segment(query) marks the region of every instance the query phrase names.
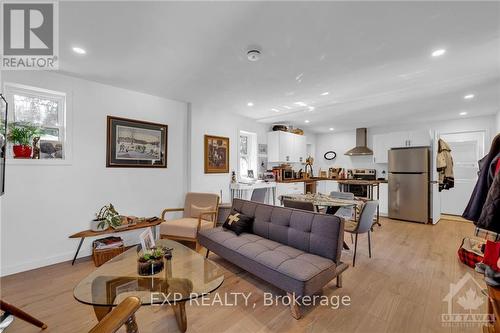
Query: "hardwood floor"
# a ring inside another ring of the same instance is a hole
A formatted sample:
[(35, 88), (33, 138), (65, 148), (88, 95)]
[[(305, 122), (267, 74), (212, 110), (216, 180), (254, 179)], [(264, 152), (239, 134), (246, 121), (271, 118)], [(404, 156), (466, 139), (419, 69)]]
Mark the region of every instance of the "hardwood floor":
[[(351, 267), (344, 273), (343, 288), (337, 290), (334, 279), (324, 288), (323, 294), (330, 297), (347, 295), (351, 296), (351, 305), (334, 310), (329, 307), (321, 306), (302, 308), (303, 318), (297, 321), (292, 318), (288, 306), (263, 306), (263, 292), (269, 292), (284, 296), (283, 292), (211, 253), (210, 258), (226, 269), (225, 280), (218, 293), (243, 292), (252, 294), (249, 308), (241, 303), (234, 307), (214, 306), (210, 307), (186, 305), (188, 332), (319, 332), (480, 332), (480, 327), (442, 327), (441, 314), (447, 312), (447, 306), (443, 299), (448, 292), (450, 283), (455, 283), (468, 271), (483, 285), (482, 277), (458, 261), (456, 253), (463, 237), (473, 235), (472, 223), (442, 220), (435, 226), (382, 219), (382, 227), (376, 227), (373, 237), (373, 257), (369, 260), (366, 236), (360, 236), (356, 267)], [(95, 268), (90, 260), (81, 260), (73, 266), (68, 262), (10, 276), (0, 279), (1, 297), (26, 311), (48, 324), (47, 332), (87, 332), (96, 322), (92, 308), (77, 302), (72, 295), (72, 288)], [(144, 306), (136, 313), (140, 332), (179, 332), (171, 307), (150, 307)], [(38, 332), (36, 328), (17, 319), (7, 332), (25, 333)], [(351, 251), (344, 251), (342, 260), (349, 263), (353, 260)], [(346, 233), (346, 241), (350, 245), (350, 238)], [(481, 307), (486, 313), (486, 303)]]

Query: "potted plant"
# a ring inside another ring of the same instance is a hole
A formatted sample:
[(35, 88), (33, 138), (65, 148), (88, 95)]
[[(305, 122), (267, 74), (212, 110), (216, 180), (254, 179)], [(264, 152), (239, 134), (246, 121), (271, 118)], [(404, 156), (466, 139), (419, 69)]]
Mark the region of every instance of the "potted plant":
[(159, 247), (155, 247), (150, 250), (143, 251), (141, 255), (139, 255), (138, 262), (138, 274), (142, 276), (153, 275), (158, 273), (162, 271), (164, 267), (163, 257), (165, 254), (165, 249)]
[(96, 214), (96, 218), (91, 221), (91, 231), (101, 231), (111, 227), (115, 228), (121, 225), (121, 218), (119, 214), (111, 203), (108, 205), (104, 205)]
[(13, 152), (15, 158), (30, 158), (32, 153), (32, 142), (33, 138), (41, 134), (40, 128), (28, 123), (14, 122), (9, 125), (9, 132), (6, 138), (13, 143)]

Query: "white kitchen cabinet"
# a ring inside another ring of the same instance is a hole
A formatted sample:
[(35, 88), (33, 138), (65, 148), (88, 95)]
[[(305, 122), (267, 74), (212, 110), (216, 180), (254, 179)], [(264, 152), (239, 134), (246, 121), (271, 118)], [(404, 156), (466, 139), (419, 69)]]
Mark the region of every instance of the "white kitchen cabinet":
[(333, 180), (322, 180), (317, 182), (317, 193), (328, 195), (333, 191), (338, 191), (338, 182)]
[(408, 146), (412, 147), (425, 146), (430, 146), (431, 144), (431, 136), (430, 131), (421, 130), (419, 131), (412, 131), (408, 133), (408, 137), (409, 143), (408, 141)]
[(381, 215), (387, 216), (388, 214), (388, 184), (386, 183), (380, 183), (379, 186), (379, 211)]
[(393, 133), (379, 134), (373, 136), (373, 157), (374, 163), (388, 163), (388, 151), (392, 148), (405, 147), (408, 140), (406, 132), (391, 132)]
[(305, 136), (301, 135), (294, 135), (293, 138), (294, 142), (293, 143), (293, 158), (294, 160), (299, 162), (300, 163), (305, 163), (305, 162), (307, 158), (307, 139)]
[(425, 130), (418, 130), (420, 131), (398, 132), (394, 132), (383, 134), (373, 135), (373, 157), (374, 163), (388, 163), (388, 151), (392, 148), (427, 146), (431, 146), (431, 139), (430, 132)]
[(278, 203), (279, 201), (280, 196), (288, 194), (304, 194), (305, 192), (305, 183), (303, 182), (291, 182), (289, 183), (277, 183), (276, 186), (276, 197)]
[(268, 162), (273, 163), (278, 162), (283, 163), (305, 163), (307, 152), (307, 138), (304, 136), (282, 131), (274, 131), (268, 133)]

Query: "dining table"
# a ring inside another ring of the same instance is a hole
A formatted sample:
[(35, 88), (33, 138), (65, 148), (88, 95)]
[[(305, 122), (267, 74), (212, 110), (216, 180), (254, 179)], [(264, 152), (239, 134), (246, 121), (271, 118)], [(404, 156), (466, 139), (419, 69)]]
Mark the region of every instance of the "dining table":
[(352, 200), (350, 199), (346, 199), (334, 198), (325, 194), (317, 193), (312, 194), (308, 193), (309, 194), (285, 194), (280, 196), (279, 198), (282, 204), (284, 199), (288, 199), (293, 200), (311, 202), (316, 207), (326, 207), (324, 208), (332, 207), (337, 209), (341, 207), (355, 207), (360, 212), (364, 204), (364, 200), (356, 199)]
[[(361, 212), (364, 204), (364, 201), (360, 199), (346, 199), (334, 198), (325, 194), (317, 193), (313, 194), (310, 193), (306, 194), (285, 194), (280, 196), (279, 199), (283, 205), (283, 200), (287, 199), (301, 201), (311, 202), (314, 206), (319, 208), (321, 207), (326, 208), (326, 212), (329, 214), (334, 214), (339, 208), (344, 207), (353, 207), (355, 214), (355, 221), (356, 219), (357, 212)], [(344, 240), (343, 245), (343, 249), (349, 250), (349, 247)]]

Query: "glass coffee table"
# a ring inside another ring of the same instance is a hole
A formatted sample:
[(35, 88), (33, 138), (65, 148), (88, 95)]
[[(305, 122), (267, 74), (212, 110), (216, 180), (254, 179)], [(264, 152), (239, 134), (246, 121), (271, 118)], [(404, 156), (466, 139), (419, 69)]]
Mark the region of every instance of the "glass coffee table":
[(223, 270), (213, 262), (198, 253), (179, 243), (171, 240), (161, 239), (156, 241), (157, 246), (173, 248), (171, 260), (165, 260), (165, 268), (155, 275), (147, 276), (140, 276), (137, 272), (137, 260), (138, 256), (136, 246), (107, 262), (85, 278), (74, 288), (74, 296), (79, 302), (93, 306), (96, 316), (99, 321), (126, 297), (133, 296), (140, 298), (143, 305), (172, 305), (180, 331), (185, 332), (187, 328), (187, 321), (185, 309), (185, 302), (205, 295), (218, 289), (224, 280)]

